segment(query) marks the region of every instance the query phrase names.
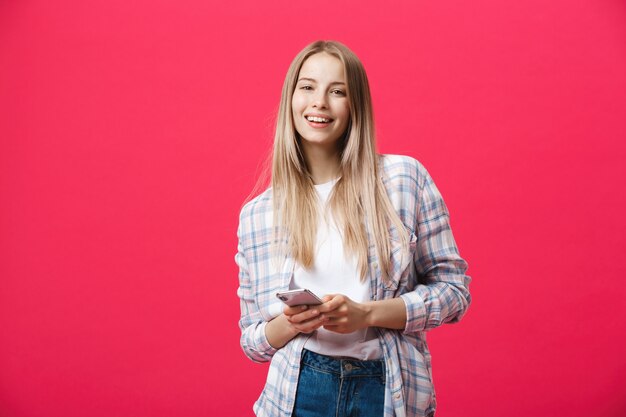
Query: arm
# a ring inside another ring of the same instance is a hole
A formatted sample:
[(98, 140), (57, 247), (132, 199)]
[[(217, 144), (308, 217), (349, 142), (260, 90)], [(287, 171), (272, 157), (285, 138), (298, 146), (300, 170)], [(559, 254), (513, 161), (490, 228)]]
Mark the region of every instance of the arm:
[(318, 308), (322, 313), (322, 317), (325, 329), (339, 333), (349, 333), (367, 327), (380, 327), (400, 330), (405, 328), (406, 318), (406, 309), (404, 301), (400, 298), (397, 298), (359, 303), (342, 294), (334, 294), (323, 297), (324, 304)]
[(239, 267), (239, 286), (237, 293), (240, 300), (240, 307), (241, 313), (239, 323), (241, 333), (240, 344), (246, 356), (255, 362), (268, 362), (277, 350), (271, 346), (265, 335), (265, 329), (267, 322), (263, 320), (258, 307), (256, 303), (248, 270), (248, 266), (241, 243), (242, 239), (241, 222), (238, 233), (239, 238), (238, 251), (235, 257), (235, 261)]
[(414, 260), (419, 281), (414, 290), (400, 295), (406, 305), (406, 325), (403, 331), (410, 333), (429, 330), (444, 323), (459, 321), (465, 313), (471, 301), (468, 286), (471, 278), (465, 274), (468, 265), (460, 256), (449, 225), (449, 215), (444, 202), (430, 175), (420, 166), (424, 180), (419, 189), (419, 202), (417, 242)]
[(243, 243), (246, 236), (244, 224), (245, 215), (242, 214), (238, 230), (238, 251), (235, 260), (239, 268), (239, 286), (237, 293), (240, 299), (241, 314), (239, 324), (242, 333), (240, 343), (245, 355), (255, 362), (265, 362), (270, 360), (276, 351), (300, 333), (309, 333), (322, 326), (325, 320), (320, 314), (318, 309), (301, 306), (292, 308), (286, 307), (283, 313), (268, 322), (261, 315), (255, 296), (255, 292), (249, 272), (249, 268)]
[(329, 330), (341, 333), (348, 333), (364, 327), (378, 327), (401, 330), (407, 333), (413, 333), (428, 330), (448, 322), (455, 322), (461, 319), (471, 301), (468, 287), (471, 277), (464, 275), (468, 265), (459, 255), (450, 227), (447, 209), (440, 194), (428, 173), (422, 166), (418, 165), (419, 172), (417, 177), (421, 179), (417, 192), (418, 210), (417, 217), (418, 239), (416, 245), (414, 260), (419, 281), (414, 289), (401, 295), (397, 298), (361, 303), (357, 303), (342, 295), (331, 295), (324, 299), (325, 304), (319, 308), (328, 319), (324, 327)]
[(272, 346), (276, 348), (280, 348), (300, 333), (310, 333), (322, 326), (328, 319), (321, 314), (317, 306), (309, 306), (304, 305), (295, 307), (285, 307), (284, 313), (278, 316), (266, 324), (265, 330), (267, 339)]
[(281, 348), (297, 335), (299, 332), (295, 329), (291, 327), (287, 317), (284, 313), (269, 321), (265, 327), (265, 331), (266, 337), (271, 346), (277, 349)]

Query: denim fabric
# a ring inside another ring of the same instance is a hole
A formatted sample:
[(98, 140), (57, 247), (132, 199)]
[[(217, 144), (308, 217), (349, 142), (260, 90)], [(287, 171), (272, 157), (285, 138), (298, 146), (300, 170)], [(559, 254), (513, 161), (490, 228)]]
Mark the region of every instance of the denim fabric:
[(373, 360), (363, 361), (351, 359), (339, 359), (315, 353), (304, 349), (303, 352), (297, 389), (293, 417), (382, 417), (384, 413), (385, 381), (384, 360)]

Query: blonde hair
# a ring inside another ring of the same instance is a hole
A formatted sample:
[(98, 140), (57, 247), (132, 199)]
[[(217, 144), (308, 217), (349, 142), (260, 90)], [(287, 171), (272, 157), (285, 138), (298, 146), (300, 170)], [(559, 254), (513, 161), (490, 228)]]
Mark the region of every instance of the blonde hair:
[(292, 98), (302, 65), (310, 56), (324, 52), (337, 58), (343, 63), (347, 85), (347, 94), (350, 105), (350, 122), (346, 132), (339, 145), (340, 159), (340, 176), (329, 199), (329, 206), (342, 233), (346, 255), (356, 255), (362, 281), (367, 276), (369, 239), (368, 234), (375, 245), (384, 280), (388, 279), (391, 268), (389, 222), (397, 228), (403, 251), (409, 246), (405, 228), (390, 202), (380, 176), (375, 143), (375, 133), (372, 104), (368, 80), (364, 67), (356, 55), (343, 44), (333, 41), (317, 41), (305, 47), (294, 59), (289, 68), (283, 85), (274, 140), (271, 179), (276, 237), (275, 244), (290, 253), (298, 263), (307, 268), (313, 266), (318, 218), (318, 198), (305, 160), (301, 143), (295, 128), (292, 112)]

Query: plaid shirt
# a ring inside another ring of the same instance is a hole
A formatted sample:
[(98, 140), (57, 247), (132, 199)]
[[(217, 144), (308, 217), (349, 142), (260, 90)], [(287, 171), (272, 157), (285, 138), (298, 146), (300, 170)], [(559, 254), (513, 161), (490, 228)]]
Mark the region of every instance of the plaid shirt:
[[(468, 265), (459, 255), (449, 224), (449, 215), (443, 199), (425, 168), (416, 160), (407, 156), (385, 155), (380, 158), (384, 185), (390, 199), (406, 228), (410, 243), (410, 256), (402, 253), (397, 229), (390, 227), (392, 272), (388, 283), (383, 281), (374, 246), (370, 244), (369, 261), (369, 277), (371, 285), (371, 300), (379, 300), (400, 297), (405, 301), (407, 318), (405, 330), (377, 328), (387, 370), (386, 380), (385, 417), (429, 416), (434, 413), (436, 403), (431, 374), (431, 357), (427, 346), (425, 332), (444, 323), (457, 322), (465, 313), (471, 300), (468, 288), (470, 277), (464, 274)], [(289, 256), (280, 264), (270, 258), (273, 228), (272, 195), (269, 189), (242, 207), (238, 232), (238, 252), (234, 258), (239, 267), (239, 282), (241, 345), (246, 355), (255, 362), (271, 361), (265, 388), (253, 408), (257, 416), (290, 417), (294, 406), (302, 349), (309, 335), (300, 334), (280, 349), (275, 349), (269, 344), (265, 335), (265, 325), (277, 314), (275, 293), (288, 289), (296, 262)]]

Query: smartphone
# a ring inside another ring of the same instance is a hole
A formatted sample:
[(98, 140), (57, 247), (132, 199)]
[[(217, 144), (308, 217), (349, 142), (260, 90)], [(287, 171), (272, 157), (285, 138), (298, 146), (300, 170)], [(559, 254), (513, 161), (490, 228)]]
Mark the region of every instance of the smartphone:
[(318, 305), (323, 303), (321, 299), (308, 289), (294, 289), (296, 290), (291, 290), (277, 293), (276, 295), (282, 302), (291, 307), (302, 305)]

